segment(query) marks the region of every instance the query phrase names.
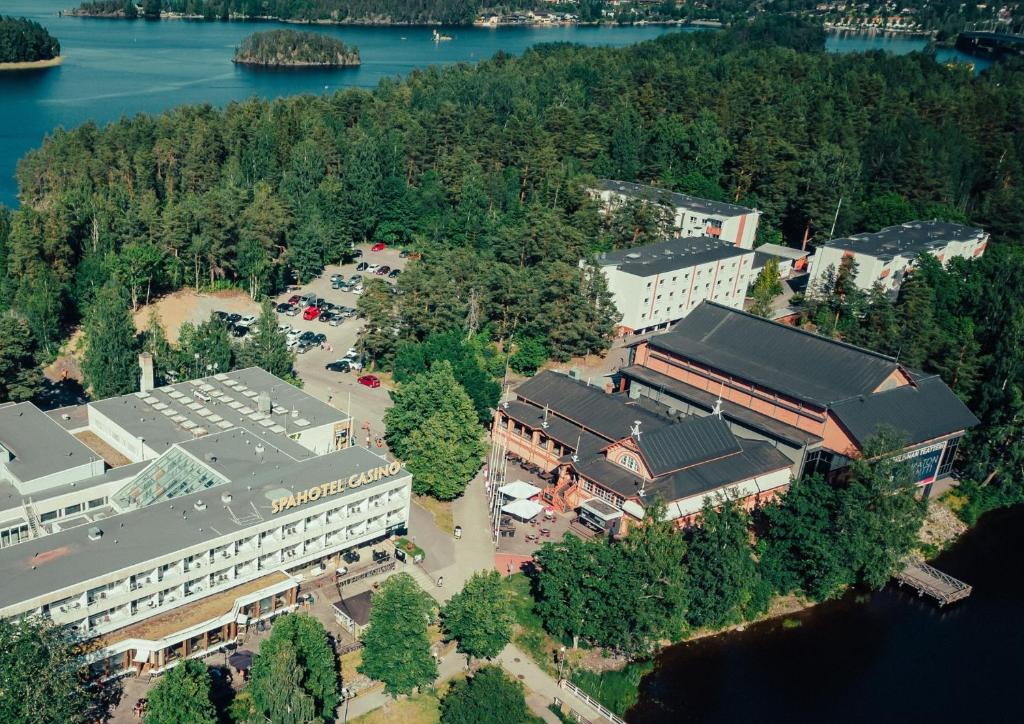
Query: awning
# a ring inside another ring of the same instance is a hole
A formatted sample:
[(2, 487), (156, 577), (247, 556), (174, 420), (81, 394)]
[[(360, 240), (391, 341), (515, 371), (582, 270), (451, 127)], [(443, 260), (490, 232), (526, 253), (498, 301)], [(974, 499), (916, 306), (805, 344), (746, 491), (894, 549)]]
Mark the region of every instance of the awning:
[(603, 521), (611, 521), (622, 517), (622, 511), (619, 510), (599, 499), (594, 498), (583, 502), (580, 507)]
[(236, 617), (236, 623), (240, 625), (244, 625), (248, 623), (249, 616), (243, 613), (238, 613)]
[(543, 506), (535, 502), (524, 499), (519, 499), (502, 506), (501, 510), (517, 517), (523, 520), (530, 520), (543, 510)]
[(145, 664), (149, 663), (149, 658), (152, 652), (148, 649), (142, 648), (138, 648), (135, 652), (133, 659), (133, 663), (141, 664)]
[(499, 493), (506, 497), (516, 500), (531, 498), (541, 492), (541, 488), (521, 480), (518, 480), (507, 484), (499, 488)]

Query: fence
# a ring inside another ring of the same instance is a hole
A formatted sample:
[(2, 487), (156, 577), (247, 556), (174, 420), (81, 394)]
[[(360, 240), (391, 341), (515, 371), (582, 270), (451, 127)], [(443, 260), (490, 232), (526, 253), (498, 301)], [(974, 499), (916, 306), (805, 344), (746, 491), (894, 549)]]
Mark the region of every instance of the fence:
[(394, 570), (396, 564), (393, 558), (379, 566), (373, 567), (361, 572), (337, 580), (337, 586), (339, 589), (344, 586), (384, 573)]
[[(594, 699), (580, 688), (567, 679), (562, 679), (558, 682), (560, 687), (572, 693), (581, 700), (614, 724), (627, 724), (623, 719)], [(582, 719), (577, 712), (576, 713), (578, 718)]]

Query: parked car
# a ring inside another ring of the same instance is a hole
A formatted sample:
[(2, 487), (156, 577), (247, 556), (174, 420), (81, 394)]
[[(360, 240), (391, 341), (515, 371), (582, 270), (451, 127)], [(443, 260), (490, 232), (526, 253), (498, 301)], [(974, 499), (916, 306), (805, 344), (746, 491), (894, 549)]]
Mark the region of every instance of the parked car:
[(331, 286), (333, 290), (347, 291), (348, 287), (348, 283), (342, 279), (337, 281), (332, 281)]
[(361, 262), (356, 266), (356, 270), (359, 272), (366, 271), (369, 266), (370, 265), (366, 262)]
[(331, 321), (334, 317), (334, 313), (329, 310), (323, 310), (318, 317), (318, 321), (326, 323)]
[(292, 305), (287, 303), (281, 303), (276, 306), (276, 311), (279, 313), (287, 313), (292, 307)]
[(292, 295), (287, 301), (288, 304), (294, 306), (298, 305), (301, 300), (301, 295)]
[(257, 319), (255, 315), (249, 314), (242, 317), (237, 323), (238, 324), (244, 326), (249, 327), (256, 323)]
[(309, 321), (315, 319), (319, 316), (320, 312), (319, 307), (312, 305), (307, 307), (303, 313), (303, 319)]
[(332, 282), (338, 281), (342, 279), (343, 277), (341, 274), (337, 273), (331, 275), (330, 280)]
[(388, 275), (389, 278), (394, 279), (398, 277), (401, 273), (401, 269), (392, 269)]
[(302, 310), (299, 306), (293, 304), (285, 314), (292, 317), (298, 316)]
[(249, 330), (248, 326), (240, 325), (233, 325), (230, 329), (233, 336), (238, 338), (244, 337), (248, 334)]
[(354, 316), (356, 312), (355, 308), (343, 306), (338, 308), (338, 314), (342, 317), (346, 318), (350, 318)]
[(367, 268), (366, 272), (370, 273), (375, 274), (380, 265), (376, 264), (370, 264)]
[(344, 323), (345, 317), (338, 312), (333, 312), (331, 318), (328, 322), (329, 326), (333, 326), (336, 327), (340, 326)]
[(323, 310), (331, 307), (330, 303), (326, 299), (322, 298), (317, 298), (313, 305)]
[(339, 372), (350, 372), (350, 366), (348, 360), (338, 360), (326, 364), (325, 369), (330, 371)]
[(362, 281), (363, 277), (361, 274), (354, 274), (349, 277), (348, 281), (351, 285)]
[(378, 242), (371, 247), (371, 252), (379, 252), (385, 250), (387, 245), (383, 242)]
[(364, 366), (363, 362), (361, 358), (352, 358), (348, 360), (349, 364), (352, 371), (358, 372), (363, 370)]
[(321, 333), (315, 333), (313, 340), (313, 344), (320, 345), (326, 343), (327, 338), (325, 334)]
[(215, 310), (214, 314), (220, 321), (225, 321), (229, 315), (225, 312), (220, 310)]
[(227, 315), (225, 319), (226, 322), (233, 325), (240, 321), (242, 319), (242, 315), (236, 313), (232, 313)]
[(372, 375), (365, 375), (358, 378), (358, 383), (365, 386), (372, 388), (376, 388), (380, 387), (380, 381), (376, 376)]
[(286, 337), (289, 342), (297, 341), (303, 333), (300, 329), (293, 329), (287, 333)]
[(343, 554), (342, 557), (345, 561), (350, 564), (355, 563), (360, 561), (360, 555), (358, 551), (354, 549), (350, 549)]
[(290, 324), (283, 323), (278, 324), (278, 331), (287, 334), (292, 329)]
[(299, 341), (295, 348), (297, 353), (301, 354), (305, 354), (313, 345), (307, 342)]
[(313, 331), (305, 331), (300, 335), (299, 340), (303, 342), (311, 343), (315, 339), (316, 335)]
[(389, 265), (382, 265), (375, 270), (375, 274), (383, 276), (389, 273), (391, 269)]

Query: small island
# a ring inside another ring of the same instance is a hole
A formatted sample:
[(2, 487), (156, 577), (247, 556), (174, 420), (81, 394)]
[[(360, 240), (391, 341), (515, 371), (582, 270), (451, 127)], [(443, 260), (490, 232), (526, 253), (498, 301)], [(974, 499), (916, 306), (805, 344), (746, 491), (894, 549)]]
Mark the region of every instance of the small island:
[(48, 33), (40, 24), (23, 18), (0, 16), (0, 70), (24, 70), (51, 67), (59, 64), (62, 60), (59, 41)]
[(361, 63), (358, 48), (346, 46), (342, 41), (324, 34), (291, 30), (274, 30), (255, 33), (245, 38), (235, 51), (233, 62), (238, 64), (271, 68), (337, 68), (357, 66)]

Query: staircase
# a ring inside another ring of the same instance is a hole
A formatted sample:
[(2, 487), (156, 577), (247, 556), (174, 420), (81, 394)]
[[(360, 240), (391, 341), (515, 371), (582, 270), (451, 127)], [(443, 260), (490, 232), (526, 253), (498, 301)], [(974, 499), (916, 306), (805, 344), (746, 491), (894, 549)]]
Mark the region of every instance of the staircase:
[(23, 510), (29, 526), (30, 534), (32, 539), (42, 536), (41, 525), (32, 506), (30, 497), (29, 497), (23, 505)]

